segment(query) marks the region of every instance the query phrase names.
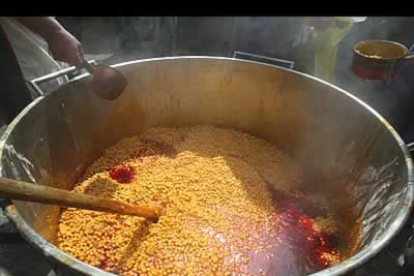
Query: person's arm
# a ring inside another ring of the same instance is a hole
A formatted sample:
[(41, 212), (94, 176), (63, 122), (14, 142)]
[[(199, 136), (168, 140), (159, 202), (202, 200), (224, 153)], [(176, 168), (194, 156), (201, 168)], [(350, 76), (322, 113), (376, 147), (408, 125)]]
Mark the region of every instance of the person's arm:
[(15, 19), (35, 33), (39, 35), (44, 38), (47, 42), (50, 50), (54, 58), (57, 60), (69, 63), (69, 64), (77, 66), (81, 66), (83, 57), (83, 51), (81, 43), (72, 35), (53, 17), (16, 17)]

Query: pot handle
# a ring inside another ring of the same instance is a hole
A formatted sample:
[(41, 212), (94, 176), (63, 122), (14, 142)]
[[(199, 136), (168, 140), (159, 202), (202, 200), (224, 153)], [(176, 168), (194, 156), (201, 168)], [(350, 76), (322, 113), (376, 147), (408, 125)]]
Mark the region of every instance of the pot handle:
[(79, 73), (81, 69), (84, 69), (91, 64), (96, 65), (98, 64), (95, 60), (87, 61), (88, 65), (84, 65), (81, 67), (74, 67), (76, 66), (69, 67), (59, 71), (51, 73), (47, 75), (29, 81), (29, 83), (34, 90), (38, 95), (38, 96), (42, 96), (45, 94), (41, 89), (39, 86), (41, 83), (49, 81), (57, 78), (64, 75), (68, 75), (77, 72)]
[(409, 239), (404, 250), (404, 262), (402, 267), (398, 274), (398, 276), (412, 276), (412, 272), (414, 271), (414, 235), (412, 235)]
[(292, 70), (294, 68), (295, 62), (291, 61), (273, 58), (260, 55), (253, 54), (239, 51), (234, 51), (233, 56), (233, 58), (249, 60), (257, 62), (267, 63), (273, 65), (287, 67), (287, 68)]
[[(21, 244), (25, 242), (25, 241), (11, 222), (6, 208), (12, 204), (9, 199), (0, 198), (0, 210), (1, 222), (0, 227), (1, 231), (0, 236), (0, 244), (4, 245), (11, 244)], [(0, 275), (4, 275), (1, 273), (0, 271)]]

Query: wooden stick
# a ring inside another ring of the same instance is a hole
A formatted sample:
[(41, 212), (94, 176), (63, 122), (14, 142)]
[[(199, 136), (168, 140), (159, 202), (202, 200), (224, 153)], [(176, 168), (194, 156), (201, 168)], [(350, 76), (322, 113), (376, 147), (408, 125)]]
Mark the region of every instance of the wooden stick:
[(28, 183), (0, 177), (0, 196), (5, 198), (32, 202), (43, 203), (53, 205), (98, 211), (144, 217), (155, 222), (158, 220), (161, 210), (144, 206), (137, 206), (128, 204), (113, 200), (101, 198), (94, 196), (78, 193), (50, 187)]

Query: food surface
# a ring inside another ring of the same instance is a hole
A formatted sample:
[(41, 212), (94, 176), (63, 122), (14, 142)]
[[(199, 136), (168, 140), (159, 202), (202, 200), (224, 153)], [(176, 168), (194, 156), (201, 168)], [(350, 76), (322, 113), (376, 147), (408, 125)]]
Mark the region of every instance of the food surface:
[(74, 191), (122, 201), (127, 203), (151, 206), (163, 206), (165, 213), (157, 223), (150, 223), (142, 218), (69, 208), (62, 210), (59, 225), (57, 246), (82, 261), (107, 271), (126, 276), (185, 275), (282, 275), (304, 275), (330, 266), (340, 261), (341, 255), (338, 249), (337, 227), (322, 198), (300, 193), (304, 180), (303, 172), (294, 160), (268, 142), (239, 131), (208, 126), (196, 126), (185, 128), (151, 128), (143, 135), (123, 139), (107, 150), (86, 171), (75, 187)]

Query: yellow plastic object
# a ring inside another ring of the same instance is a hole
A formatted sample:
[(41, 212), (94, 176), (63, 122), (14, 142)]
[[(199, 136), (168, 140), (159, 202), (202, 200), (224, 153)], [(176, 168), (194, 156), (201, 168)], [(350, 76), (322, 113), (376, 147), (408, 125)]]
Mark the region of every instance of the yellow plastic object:
[(335, 82), (335, 70), (337, 54), (339, 44), (352, 29), (355, 23), (359, 23), (365, 21), (367, 17), (308, 17), (304, 19), (301, 32), (297, 44), (307, 44), (312, 50), (314, 54), (314, 60), (312, 68), (307, 72), (325, 80), (329, 82)]
[(348, 21), (341, 20), (344, 26), (339, 26), (336, 21), (338, 19), (334, 18), (329, 27), (323, 30), (313, 29), (315, 36), (314, 44), (315, 56), (314, 72), (315, 76), (325, 80), (329, 82), (335, 82), (335, 70), (337, 53), (339, 44), (348, 33), (350, 32), (354, 25), (353, 21), (350, 20)]

